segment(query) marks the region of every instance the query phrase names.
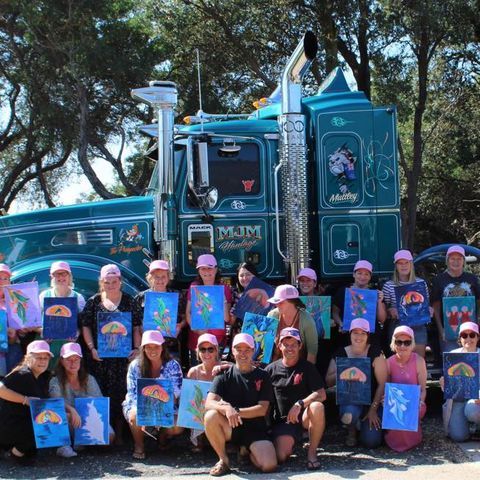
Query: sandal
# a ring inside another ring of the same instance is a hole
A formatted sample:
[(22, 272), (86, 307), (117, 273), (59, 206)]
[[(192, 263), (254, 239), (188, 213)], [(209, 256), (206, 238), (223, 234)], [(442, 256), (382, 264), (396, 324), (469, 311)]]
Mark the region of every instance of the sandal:
[(314, 470), (319, 470), (321, 466), (320, 462), (317, 460), (312, 461), (308, 460), (307, 463), (307, 467), (306, 465), (307, 470), (313, 471)]
[(210, 469), (209, 474), (212, 476), (222, 476), (227, 474), (231, 471), (229, 465), (222, 460), (220, 460)]
[(134, 450), (132, 454), (132, 458), (138, 460), (144, 460), (146, 457), (145, 452), (142, 450)]

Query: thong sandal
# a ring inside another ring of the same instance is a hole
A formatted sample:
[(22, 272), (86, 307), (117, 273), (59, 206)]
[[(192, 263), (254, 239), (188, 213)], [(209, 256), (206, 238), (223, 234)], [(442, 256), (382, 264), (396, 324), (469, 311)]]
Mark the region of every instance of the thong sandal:
[(144, 460), (146, 457), (145, 452), (141, 450), (134, 450), (132, 454), (132, 458), (138, 460)]
[(208, 473), (212, 476), (222, 476), (227, 474), (231, 471), (229, 465), (222, 460), (219, 460), (211, 469)]
[(311, 471), (320, 469), (321, 465), (319, 461), (317, 460), (311, 461), (309, 460), (308, 459), (306, 468)]

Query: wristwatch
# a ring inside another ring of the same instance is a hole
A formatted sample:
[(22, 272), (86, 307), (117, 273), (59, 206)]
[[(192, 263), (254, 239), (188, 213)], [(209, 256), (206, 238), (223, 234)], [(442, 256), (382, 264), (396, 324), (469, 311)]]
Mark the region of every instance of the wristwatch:
[(297, 404), (302, 408), (304, 408), (304, 403), (303, 399), (301, 399), (297, 401), (296, 404)]

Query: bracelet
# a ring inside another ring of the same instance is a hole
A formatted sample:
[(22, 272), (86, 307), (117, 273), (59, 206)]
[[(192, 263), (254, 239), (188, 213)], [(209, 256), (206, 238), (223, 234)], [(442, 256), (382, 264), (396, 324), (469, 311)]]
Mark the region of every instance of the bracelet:
[(22, 404), (23, 405), (25, 406), (27, 404), (28, 398), (29, 397), (25, 396), (24, 397)]
[(87, 342), (87, 346), (91, 349), (94, 345), (93, 342)]
[(376, 401), (372, 402), (371, 407), (376, 408), (379, 406), (378, 402), (374, 402)]

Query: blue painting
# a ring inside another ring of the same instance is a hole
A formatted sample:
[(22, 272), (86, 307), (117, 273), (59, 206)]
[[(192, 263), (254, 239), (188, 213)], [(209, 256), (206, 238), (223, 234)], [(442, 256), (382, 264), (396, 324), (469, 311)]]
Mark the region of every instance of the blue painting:
[(458, 337), (460, 325), (466, 322), (472, 322), (476, 323), (476, 300), (474, 296), (465, 296), (461, 297), (443, 297), (443, 321), (446, 340), (456, 340)]
[(238, 300), (233, 310), (233, 315), (243, 321), (246, 312), (255, 313), (262, 315), (266, 315), (274, 306), (267, 301), (274, 295), (274, 288), (256, 277), (253, 277), (248, 286)]
[(417, 432), (419, 424), (420, 400), (420, 385), (415, 385), (392, 383), (385, 383), (385, 389), (384, 406), (383, 410), (382, 425), (383, 429), (408, 431)]
[(7, 318), (6, 311), (2, 310), (0, 310), (0, 352), (7, 352), (8, 350), (8, 337), (7, 322)]
[(242, 333), (247, 333), (251, 335), (255, 342), (255, 349), (253, 359), (255, 361), (267, 364), (270, 363), (276, 338), (279, 320), (275, 318), (248, 312), (245, 315), (242, 327)]
[(33, 426), (35, 441), (37, 448), (57, 447), (71, 444), (70, 436), (65, 408), (65, 403), (63, 398), (56, 398), (54, 399), (44, 399), (30, 400), (30, 409)]
[(77, 298), (73, 297), (44, 297), (43, 328), (43, 338), (51, 340), (69, 340), (74, 341), (77, 336), (77, 327), (78, 305)]
[(336, 401), (338, 405), (371, 405), (371, 362), (369, 358), (359, 358), (337, 357), (336, 360)]
[(444, 392), (444, 398), (457, 400), (461, 401), (469, 399), (479, 399), (479, 353), (443, 353)]
[(143, 330), (157, 330), (161, 332), (164, 337), (176, 338), (176, 328), (178, 311), (179, 297), (179, 293), (159, 292), (147, 292), (145, 295), (145, 303), (143, 321)]
[(349, 331), (351, 321), (356, 318), (361, 318), (365, 319), (369, 322), (371, 334), (375, 331), (376, 318), (377, 300), (378, 294), (377, 290), (362, 289), (354, 288), (347, 288), (345, 292), (343, 327), (343, 331)]
[(139, 378), (137, 381), (137, 425), (142, 426), (149, 426), (174, 427), (174, 392), (172, 380), (162, 379), (153, 379)]
[(39, 290), (37, 281), (24, 283), (6, 286), (4, 287), (6, 310), (7, 310), (8, 326), (17, 330), (27, 328), (42, 327), (42, 320), (41, 309), (39, 299)]
[(396, 306), (398, 313), (400, 324), (404, 325), (413, 326), (422, 325), (430, 322), (430, 313), (429, 308), (428, 295), (425, 282), (416, 282), (411, 284), (394, 287), (396, 302)]
[(224, 329), (224, 286), (221, 285), (217, 286), (191, 286), (191, 330)]
[(316, 324), (318, 337), (325, 339), (330, 339), (331, 303), (331, 296), (300, 296), (300, 300), (305, 304), (306, 309), (312, 316)]
[(81, 427), (74, 429), (74, 445), (109, 445), (109, 403), (110, 399), (107, 397), (94, 397), (90, 398), (75, 398), (75, 408), (81, 419)]
[(101, 358), (127, 358), (132, 350), (132, 327), (131, 312), (97, 312), (97, 319), (98, 323), (97, 336), (98, 353)]
[(182, 383), (179, 408), (178, 413), (177, 426), (199, 430), (204, 430), (203, 420), (205, 411), (205, 403), (208, 392), (211, 388), (212, 382), (202, 381), (190, 379), (184, 379)]

